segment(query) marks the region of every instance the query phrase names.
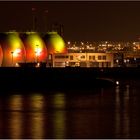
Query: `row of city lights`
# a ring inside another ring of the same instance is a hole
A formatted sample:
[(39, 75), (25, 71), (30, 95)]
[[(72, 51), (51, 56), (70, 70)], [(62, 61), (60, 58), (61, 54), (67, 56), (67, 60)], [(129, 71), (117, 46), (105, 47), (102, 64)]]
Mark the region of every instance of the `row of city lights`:
[(69, 40), (67, 43), (68, 50), (71, 51), (73, 50), (74, 51), (86, 50), (101, 51), (105, 52), (106, 51), (122, 51), (126, 50), (127, 51), (129, 50), (136, 51), (140, 49), (140, 42), (134, 42), (130, 43), (128, 42), (124, 43), (126, 42), (122, 43), (114, 42), (113, 43), (105, 41), (106, 42), (102, 42), (96, 43), (98, 42), (90, 43), (89, 42), (83, 43), (85, 42), (75, 43), (77, 42), (71, 43)]

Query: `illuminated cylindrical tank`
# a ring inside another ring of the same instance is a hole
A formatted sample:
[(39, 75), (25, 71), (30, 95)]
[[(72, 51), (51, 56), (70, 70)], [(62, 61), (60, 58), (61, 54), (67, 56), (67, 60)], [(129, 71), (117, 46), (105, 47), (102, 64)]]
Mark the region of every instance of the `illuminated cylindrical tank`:
[(22, 63), (25, 62), (25, 50), (24, 45), (17, 32), (6, 32), (8, 33), (4, 33), (1, 41), (1, 44), (3, 52), (3, 59), (2, 66), (7, 67), (13, 67), (18, 66), (18, 63)]
[(65, 43), (62, 37), (56, 32), (48, 32), (45, 36), (44, 38), (48, 51), (49, 54), (60, 53), (67, 53), (67, 47), (66, 49)]
[(0, 44), (0, 67), (1, 67), (3, 59), (3, 52)]
[(22, 38), (23, 40), (24, 45), (26, 50), (26, 60), (27, 64), (28, 62), (32, 63), (37, 62), (46, 62), (47, 60), (47, 49), (43, 40), (39, 34), (35, 32), (28, 32), (24, 34)]

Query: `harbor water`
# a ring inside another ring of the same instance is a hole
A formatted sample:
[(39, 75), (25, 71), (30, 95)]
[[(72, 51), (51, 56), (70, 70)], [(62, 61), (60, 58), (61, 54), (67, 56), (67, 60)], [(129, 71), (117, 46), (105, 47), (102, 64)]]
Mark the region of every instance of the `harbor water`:
[(32, 138), (58, 138), (62, 139), (69, 138), (108, 138), (140, 138), (140, 132), (139, 134), (140, 126), (140, 92), (139, 94), (140, 86), (132, 86), (131, 84), (127, 84), (122, 86), (108, 87), (86, 90), (62, 91), (64, 92), (56, 91), (26, 92), (26, 94), (22, 93), (26, 91), (17, 91), (13, 92), (8, 90), (9, 93), (4, 93), (4, 91), (1, 91), (0, 100), (0, 138), (11, 138), (15, 139)]

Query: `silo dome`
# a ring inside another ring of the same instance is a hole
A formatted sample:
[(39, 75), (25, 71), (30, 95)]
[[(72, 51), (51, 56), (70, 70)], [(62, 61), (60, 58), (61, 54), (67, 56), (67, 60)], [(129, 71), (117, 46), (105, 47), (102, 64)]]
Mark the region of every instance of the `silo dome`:
[(66, 53), (67, 51), (64, 40), (63, 39), (57, 32), (48, 32), (45, 36), (44, 38), (48, 51), (49, 54), (60, 53)]
[(3, 59), (2, 66), (6, 67), (17, 66), (18, 62), (19, 63), (25, 62), (25, 50), (24, 45), (20, 38), (18, 33), (16, 32), (6, 32), (5, 34), (4, 32), (1, 42), (1, 44), (3, 52)]
[(1, 67), (3, 59), (3, 52), (0, 44), (0, 67)]
[(26, 51), (26, 62), (34, 63), (35, 62), (46, 62), (47, 56), (47, 49), (43, 40), (39, 34), (35, 32), (28, 32), (24, 34), (23, 40)]

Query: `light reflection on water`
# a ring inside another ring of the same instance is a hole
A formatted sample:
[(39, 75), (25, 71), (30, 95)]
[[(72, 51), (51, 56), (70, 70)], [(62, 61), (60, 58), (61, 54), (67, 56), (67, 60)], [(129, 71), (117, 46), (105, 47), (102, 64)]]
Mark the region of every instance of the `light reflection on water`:
[(30, 133), (31, 138), (43, 138), (44, 136), (44, 131), (45, 131), (43, 126), (44, 124), (44, 116), (42, 115), (45, 115), (41, 112), (37, 112), (35, 113), (31, 113), (30, 116), (29, 120), (30, 118), (30, 123), (29, 127), (31, 127), (30, 131), (29, 129)]
[(65, 135), (66, 131), (65, 133), (66, 128), (65, 125), (66, 111), (64, 110), (66, 106), (65, 101), (66, 101), (65, 96), (65, 94), (63, 93), (58, 93), (54, 95), (53, 102), (53, 107), (58, 110), (54, 112), (53, 115), (53, 127), (54, 125), (53, 130), (53, 132), (54, 138), (60, 139), (64, 139), (65, 137)]
[(140, 138), (139, 129), (140, 131), (140, 124), (139, 126), (140, 118), (139, 108), (140, 104), (140, 96), (138, 90), (134, 89), (128, 85), (122, 87), (117, 86), (109, 89), (105, 88), (100, 89), (91, 91), (74, 91), (70, 93), (57, 92), (51, 93), (29, 93), (29, 95), (25, 94), (20, 95), (20, 93), (11, 95), (3, 96), (0, 97), (0, 138), (11, 138), (15, 139), (30, 138), (58, 138), (62, 139), (67, 138)]
[(115, 102), (116, 107), (115, 110), (115, 114), (116, 112), (115, 117), (115, 123), (116, 121), (115, 125), (116, 129), (115, 127), (115, 136), (116, 134), (119, 138), (120, 136), (120, 118), (121, 120), (120, 112), (119, 112), (121, 108), (119, 107), (121, 107), (120, 102), (120, 96), (119, 92), (120, 94), (120, 90), (119, 86), (116, 86), (116, 90), (115, 93), (116, 91)]
[(130, 123), (129, 108), (130, 92), (129, 94), (130, 89), (129, 91), (129, 85), (126, 85), (126, 88), (123, 93), (121, 92), (119, 87), (117, 85), (116, 90), (116, 110), (115, 108), (116, 112), (115, 116), (116, 118), (116, 136), (121, 137), (122, 134), (123, 136), (123, 138), (129, 138), (130, 130), (129, 131), (130, 127)]
[(8, 135), (11, 136), (9, 137), (13, 139), (17, 138), (18, 139), (22, 137), (23, 128), (22, 124), (23, 126), (23, 121), (22, 123), (23, 117), (22, 119), (23, 116), (21, 112), (11, 112), (7, 115), (9, 115), (9, 118), (7, 126), (8, 128), (7, 129), (9, 130)]
[(8, 99), (9, 107), (8, 105), (9, 110), (18, 111), (22, 110), (23, 106), (23, 100), (22, 95), (13, 95), (8, 98), (9, 100)]

